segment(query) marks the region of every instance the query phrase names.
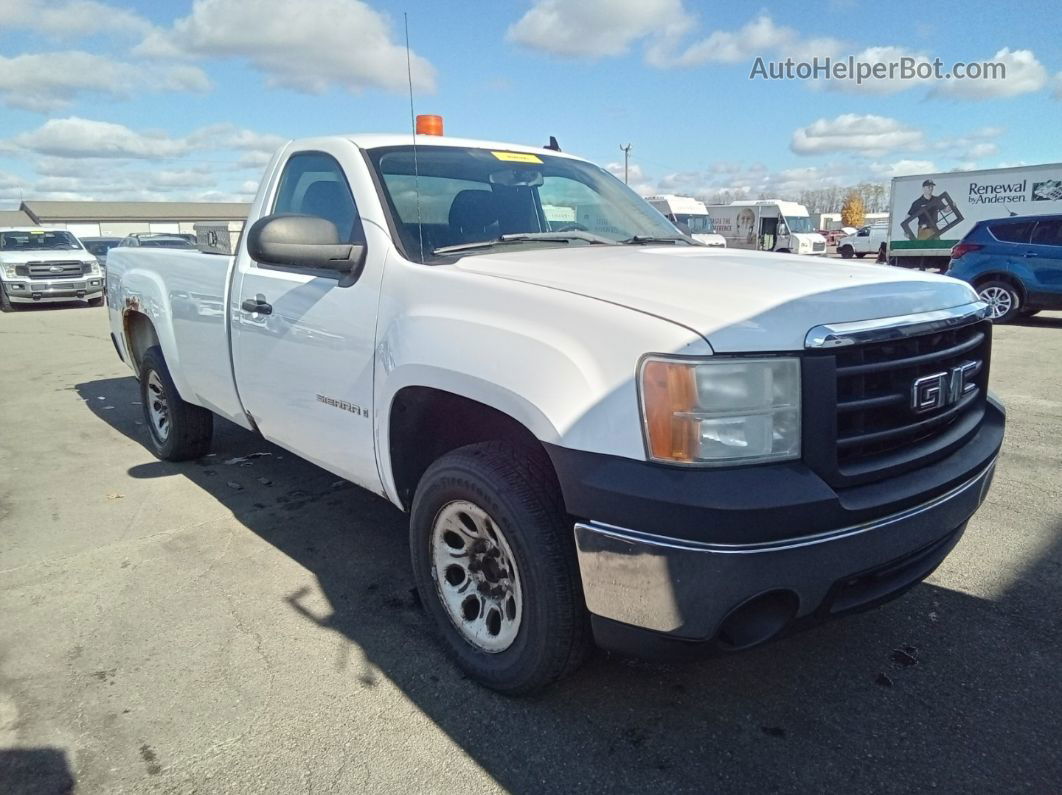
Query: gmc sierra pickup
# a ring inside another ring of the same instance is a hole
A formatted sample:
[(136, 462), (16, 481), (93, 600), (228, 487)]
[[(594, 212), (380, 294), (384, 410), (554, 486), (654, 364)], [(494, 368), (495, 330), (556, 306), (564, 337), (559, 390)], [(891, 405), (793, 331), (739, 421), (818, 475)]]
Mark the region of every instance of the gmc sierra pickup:
[(175, 250), (113, 249), (108, 259), (108, 308), (114, 346), (140, 380), (150, 446), (164, 460), (196, 459), (208, 452), (215, 413), (387, 499), (410, 513), (411, 566), (424, 604), (456, 662), (482, 684), (511, 694), (534, 690), (574, 670), (592, 644), (640, 655), (742, 650), (817, 621), (878, 605), (924, 579), (952, 549), (989, 488), (1004, 429), (1004, 411), (988, 390), (991, 326), (970, 286), (946, 277), (877, 266), (705, 247), (681, 235), (659, 213), (599, 166), (554, 150), (407, 133), (289, 141), (269, 164), (234, 256)]

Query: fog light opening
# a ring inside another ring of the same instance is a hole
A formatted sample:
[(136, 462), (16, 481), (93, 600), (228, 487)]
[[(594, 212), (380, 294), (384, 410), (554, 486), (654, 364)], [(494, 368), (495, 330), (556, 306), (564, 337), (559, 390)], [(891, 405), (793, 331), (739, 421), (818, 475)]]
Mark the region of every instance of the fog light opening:
[(732, 610), (721, 623), (717, 635), (718, 643), (722, 648), (730, 650), (739, 650), (767, 642), (781, 632), (796, 614), (800, 601), (794, 592), (787, 590), (774, 590), (753, 597)]

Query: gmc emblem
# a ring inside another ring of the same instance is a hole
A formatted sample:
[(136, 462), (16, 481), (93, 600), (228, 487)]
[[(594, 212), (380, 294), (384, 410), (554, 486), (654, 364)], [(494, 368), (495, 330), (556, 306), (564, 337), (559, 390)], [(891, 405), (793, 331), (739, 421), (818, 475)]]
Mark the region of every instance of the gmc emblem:
[(967, 393), (975, 389), (975, 384), (967, 382), (979, 369), (979, 362), (968, 361), (947, 371), (925, 376), (914, 381), (911, 394), (911, 407), (917, 413), (923, 413), (943, 408), (956, 403)]

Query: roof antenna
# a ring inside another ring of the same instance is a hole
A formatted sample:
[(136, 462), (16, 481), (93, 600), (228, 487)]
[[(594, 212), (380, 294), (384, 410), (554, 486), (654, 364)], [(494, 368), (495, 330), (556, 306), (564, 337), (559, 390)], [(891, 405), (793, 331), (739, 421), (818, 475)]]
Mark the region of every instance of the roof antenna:
[(556, 137), (551, 135), (549, 138), (549, 143), (544, 147), (545, 149), (560, 152), (562, 151), (556, 138)]
[(413, 97), (413, 89), (411, 69), (411, 60), (409, 42), (408, 19), (408, 13), (403, 11), (407, 62), (407, 74), (409, 89), (410, 115), (413, 137), (414, 183), (416, 202), (419, 245), (421, 263), (425, 262), (422, 219), (419, 186), (419, 169), (416, 138), (417, 133)]

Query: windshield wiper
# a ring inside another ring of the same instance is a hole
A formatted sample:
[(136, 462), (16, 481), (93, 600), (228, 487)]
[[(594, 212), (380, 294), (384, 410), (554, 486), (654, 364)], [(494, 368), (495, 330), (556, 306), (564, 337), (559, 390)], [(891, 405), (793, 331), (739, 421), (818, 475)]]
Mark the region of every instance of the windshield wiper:
[(492, 247), (511, 243), (532, 242), (553, 242), (567, 244), (574, 240), (585, 242), (589, 244), (601, 244), (614, 245), (617, 241), (591, 233), (574, 230), (562, 233), (554, 232), (524, 233), (506, 234), (494, 239), (489, 240), (477, 241), (441, 247), (433, 249), (432, 254), (443, 254)]
[(635, 235), (631, 237), (620, 241), (621, 244), (630, 245), (639, 245), (669, 243), (673, 244), (680, 243), (691, 245), (698, 245), (684, 237), (645, 236)]

